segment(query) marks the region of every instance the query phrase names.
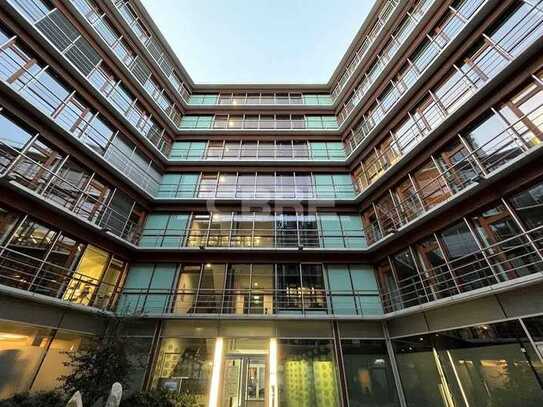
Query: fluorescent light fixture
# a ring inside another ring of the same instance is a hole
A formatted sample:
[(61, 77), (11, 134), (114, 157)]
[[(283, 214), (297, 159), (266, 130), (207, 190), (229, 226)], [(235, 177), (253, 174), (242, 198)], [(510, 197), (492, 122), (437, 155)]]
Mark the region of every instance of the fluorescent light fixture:
[(278, 407), (278, 399), (277, 376), (277, 338), (270, 338), (269, 359), (269, 407)]
[(214, 355), (210, 391), (208, 407), (218, 407), (221, 376), (222, 355), (223, 351), (223, 337), (217, 337), (215, 344)]

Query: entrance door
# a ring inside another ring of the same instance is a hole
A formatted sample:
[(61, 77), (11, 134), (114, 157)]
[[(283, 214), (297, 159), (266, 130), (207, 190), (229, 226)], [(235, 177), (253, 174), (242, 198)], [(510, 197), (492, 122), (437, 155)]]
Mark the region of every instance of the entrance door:
[(264, 356), (237, 356), (226, 356), (225, 360), (223, 380), (223, 388), (222, 407), (264, 407), (266, 396), (266, 365)]

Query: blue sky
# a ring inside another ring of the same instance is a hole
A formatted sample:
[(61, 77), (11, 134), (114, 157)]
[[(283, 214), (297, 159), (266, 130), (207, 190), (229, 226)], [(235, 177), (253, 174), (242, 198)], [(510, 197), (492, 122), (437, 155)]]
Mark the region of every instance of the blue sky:
[(374, 0), (141, 0), (193, 79), (197, 83), (323, 83), (327, 82), (372, 7)]

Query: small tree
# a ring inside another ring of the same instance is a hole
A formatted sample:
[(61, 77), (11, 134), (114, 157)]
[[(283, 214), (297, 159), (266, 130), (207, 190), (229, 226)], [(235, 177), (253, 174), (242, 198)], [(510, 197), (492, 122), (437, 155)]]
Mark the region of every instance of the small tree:
[(77, 391), (81, 391), (84, 406), (93, 406), (100, 401), (105, 400), (114, 382), (126, 383), (130, 368), (130, 363), (127, 357), (125, 341), (119, 335), (119, 325), (118, 323), (104, 336), (91, 338), (87, 343), (78, 350), (73, 352), (66, 352), (69, 360), (63, 364), (70, 368), (71, 373), (60, 378), (62, 384), (61, 388), (68, 396)]

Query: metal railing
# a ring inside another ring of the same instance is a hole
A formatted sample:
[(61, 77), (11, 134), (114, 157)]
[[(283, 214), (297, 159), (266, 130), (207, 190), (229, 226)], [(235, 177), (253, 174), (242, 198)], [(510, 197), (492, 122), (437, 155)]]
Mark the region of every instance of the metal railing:
[[(384, 3), (384, 5), (379, 12), (379, 15), (370, 32), (365, 36), (364, 40), (355, 53), (354, 57), (341, 76), (334, 87), (331, 95), (333, 99), (336, 99), (341, 93), (347, 83), (356, 71), (358, 67), (364, 59), (366, 54), (380, 34), (383, 28), (386, 24), (393, 13), (399, 2), (395, 0), (391, 0)], [(425, 0), (421, 0), (423, 3)]]
[[(0, 79), (8, 86), (43, 113), (49, 117), (82, 143), (104, 158), (107, 162), (129, 178), (146, 192), (154, 194), (160, 183), (150, 175), (149, 167), (143, 167), (133, 158), (136, 153), (133, 149), (129, 154), (124, 147), (125, 142), (116, 142), (120, 136), (118, 131), (108, 139), (91, 123), (95, 116), (89, 113), (83, 114), (84, 109), (78, 108), (72, 101), (80, 103), (78, 95), (73, 91), (69, 100), (64, 100), (58, 97), (48, 84), (42, 81), (40, 74), (49, 67), (41, 67), (37, 70), (34, 64), (28, 69), (24, 60), (13, 53), (7, 45), (15, 42), (15, 37), (9, 40), (6, 44), (0, 45)], [(60, 108), (55, 108), (53, 113), (43, 107), (42, 103), (49, 105), (53, 101)], [(25, 79), (23, 84), (18, 80), (12, 81), (10, 76), (19, 73), (19, 78)], [(39, 90), (40, 94), (29, 90), (30, 85)]]
[[(60, 9), (54, 8), (35, 21), (29, 21), (42, 36), (64, 57), (66, 61), (74, 66), (81, 76), (101, 94), (106, 98), (108, 103), (112, 106), (127, 120), (137, 133), (144, 137), (161, 153), (167, 156), (171, 142), (165, 135), (165, 129), (159, 126), (152, 113), (146, 111), (139, 102), (138, 98), (125, 88), (121, 89), (122, 81), (102, 71), (101, 66), (106, 64), (98, 57), (92, 59), (89, 50), (84, 47), (94, 50), (91, 44), (79, 33), (75, 39), (71, 33), (64, 32), (70, 29), (74, 32), (78, 32), (77, 28), (66, 18)], [(32, 4), (33, 0), (29, 0), (20, 5), (20, 0), (7, 0), (20, 13), (25, 5)], [(98, 81), (95, 76), (99, 76)], [(108, 70), (111, 68), (106, 65)]]
[[(490, 171), (497, 173), (511, 160), (519, 155), (532, 150), (543, 142), (534, 135), (529, 142), (525, 138), (525, 133), (518, 134), (528, 116), (531, 121), (537, 122), (543, 119), (543, 102), (515, 121), (506, 127), (495, 135), (490, 137), (487, 134), (487, 141), (470, 151), (454, 164), (446, 169), (435, 167), (440, 174), (427, 181), (425, 185), (419, 188), (414, 188), (410, 196), (402, 200), (395, 202), (392, 208), (388, 209), (376, 205), (376, 215), (379, 220), (380, 226), (369, 227), (365, 229), (369, 244), (375, 243), (404, 225), (423, 215), (435, 206), (460, 193)], [(538, 116), (533, 116), (534, 112)]]
[[(3, 169), (0, 168), (0, 177), (8, 180), (12, 179), (16, 183), (36, 193), (44, 199), (61, 206), (80, 218), (91, 222), (110, 231), (116, 235), (130, 242), (135, 243), (140, 239), (141, 226), (130, 219), (130, 214), (122, 214), (108, 204), (115, 193), (111, 190), (107, 197), (99, 199), (92, 195), (92, 186), (89, 182), (82, 188), (59, 175), (62, 166), (53, 171), (31, 158), (28, 154), (22, 153), (0, 140), (0, 162), (5, 157), (10, 165)], [(85, 174), (90, 182), (94, 174)], [(26, 176), (40, 174), (39, 177), (34, 176), (30, 179)]]
[(120, 296), (116, 311), (119, 315), (144, 314), (162, 314), (185, 315), (199, 314), (248, 315), (262, 315), (267, 316), (280, 314), (301, 315), (340, 315), (367, 316), (382, 315), (383, 311), (380, 302), (378, 293), (371, 290), (344, 290), (332, 291), (321, 289), (299, 287), (286, 289), (209, 289), (187, 290), (149, 289), (125, 289)]
[[(426, 135), (461, 106), (469, 99), (469, 94), (460, 92), (469, 92), (474, 93), (495, 76), (514, 59), (515, 56), (538, 39), (537, 33), (541, 31), (543, 17), (537, 5), (530, 5), (524, 0), (518, 0), (523, 4), (529, 5), (531, 9), (526, 18), (516, 21), (499, 42), (493, 43), (485, 33), (481, 38), (491, 45), (483, 51), (483, 55), (477, 56), (477, 63), (472, 64), (468, 69), (462, 70), (453, 64), (453, 68), (458, 72), (462, 72), (462, 78), (457, 83), (464, 82), (462, 88), (458, 87), (450, 89), (446, 92), (452, 96), (450, 105), (442, 112), (441, 105), (447, 106), (445, 95), (437, 102), (435, 92), (428, 91), (428, 97), (438, 107), (434, 107), (432, 114), (440, 114), (440, 118), (431, 118), (435, 121), (428, 120), (432, 125), (427, 130)], [(365, 115), (361, 122), (346, 141), (346, 150), (347, 154), (353, 151), (365, 140), (373, 134), (377, 126), (401, 99), (404, 94), (410, 89), (429, 67), (429, 62), (423, 71), (418, 71), (413, 64), (410, 69), (415, 70), (417, 77), (409, 86), (400, 86), (396, 85), (392, 88), (398, 95), (396, 99), (386, 107), (378, 101), (373, 111)], [(440, 47), (438, 52), (433, 56), (435, 61), (445, 48)], [(426, 107), (424, 112), (430, 112), (432, 108)], [(476, 83), (472, 78), (479, 78)], [(474, 13), (468, 21), (474, 18)], [(459, 34), (457, 33), (449, 42)], [(484, 76), (479, 75), (484, 72)], [(417, 134), (421, 129), (417, 129)], [(403, 151), (401, 147), (399, 151)]]
[(0, 246), (0, 284), (10, 287), (43, 295), (76, 304), (85, 305), (106, 310), (113, 306), (118, 293), (116, 286), (68, 268), (30, 256), (24, 253), (4, 246)]
[(353, 184), (314, 185), (286, 185), (284, 186), (272, 184), (247, 184), (223, 183), (211, 185), (204, 184), (192, 185), (168, 184), (160, 183), (156, 196), (158, 198), (195, 198), (208, 199), (223, 198), (248, 199), (353, 199), (355, 195)]
[(303, 105), (320, 106), (332, 106), (333, 102), (328, 94), (314, 94), (290, 93), (286, 94), (280, 93), (265, 93), (256, 92), (252, 93), (243, 93), (229, 94), (225, 93), (209, 94), (193, 94), (190, 99), (189, 104), (199, 106), (230, 105), (284, 105), (299, 106)]
[[(333, 121), (322, 122), (322, 123), (309, 122), (304, 119), (248, 119), (244, 118), (234, 119), (224, 119), (213, 116), (206, 127), (200, 127), (196, 125), (191, 125), (191, 122), (186, 121), (181, 123), (180, 130), (211, 130), (215, 129), (232, 130), (239, 130), (243, 129), (256, 130), (337, 130), (338, 126), (337, 122)], [(185, 118), (190, 117), (185, 115)]]
[[(179, 111), (176, 105), (165, 95), (165, 91), (154, 79), (150, 69), (138, 53), (133, 50), (119, 33), (111, 27), (106, 18), (106, 13), (98, 14), (94, 2), (87, 0), (70, 0), (73, 6), (103, 40), (110, 46), (118, 60), (126, 66), (133, 76), (144, 88), (153, 99), (157, 107), (164, 112), (171, 121), (173, 125), (177, 127), (179, 125), (180, 117)], [(148, 72), (147, 78), (144, 82), (135, 71), (141, 63)], [(115, 37), (114, 41), (109, 37)], [(153, 87), (148, 86), (151, 82)], [(117, 50), (122, 50), (121, 54)], [(125, 57), (130, 54), (130, 58)], [(113, 41), (114, 45), (110, 45)]]
[[(129, 1), (114, 0), (113, 3), (125, 21), (148, 52), (157, 65), (183, 100), (188, 104), (190, 100), (191, 93), (176, 71), (174, 64), (166, 53), (162, 46), (157, 42), (156, 38), (150, 35), (146, 36), (139, 35), (133, 27), (139, 27), (139, 30), (142, 31), (141, 25), (139, 21), (141, 19), (134, 12)], [(129, 12), (124, 12), (122, 8), (126, 9), (130, 8)], [(128, 18), (128, 13), (134, 18), (132, 19)], [(145, 27), (143, 30), (147, 30)]]
[(381, 286), (381, 297), (386, 313), (411, 307), (464, 293), (505, 282), (512, 281), (521, 277), (543, 272), (543, 258), (540, 251), (535, 247), (542, 247), (543, 241), (543, 225), (527, 232), (523, 232), (454, 259), (445, 261), (439, 266), (422, 270), (417, 274), (396, 283), (397, 286), (385, 292)]
[(200, 248), (205, 247), (271, 248), (296, 248), (301, 249), (305, 248), (354, 249), (362, 249), (366, 247), (366, 240), (364, 234), (361, 230), (344, 230), (340, 232), (328, 232), (317, 229), (299, 229), (285, 230), (257, 228), (232, 228), (216, 229), (212, 227), (204, 230), (182, 230), (144, 229), (139, 243), (139, 247), (163, 247), (167, 248), (190, 247)]
[(378, 56), (373, 64), (368, 68), (359, 84), (344, 104), (343, 108), (338, 112), (338, 122), (343, 123), (356, 108), (369, 88), (375, 83), (379, 76), (392, 61), (397, 62), (393, 59), (396, 53), (406, 41), (409, 36), (415, 29), (433, 2), (430, 0), (420, 0), (413, 9), (416, 13), (407, 13), (404, 21), (408, 21), (409, 26), (403, 28), (401, 41), (391, 34), (390, 39), (394, 44), (394, 51), (390, 54), (387, 50), (387, 55), (383, 52)]
[(230, 145), (217, 147), (207, 145), (198, 150), (184, 149), (177, 149), (174, 142), (169, 159), (172, 160), (219, 160), (223, 161), (234, 160), (290, 160), (327, 161), (335, 160), (344, 162), (345, 156), (343, 149), (313, 149), (310, 145), (304, 144), (300, 145), (288, 146), (276, 145), (272, 146), (260, 144), (257, 144), (256, 140), (254, 144), (244, 144), (233, 146)]

